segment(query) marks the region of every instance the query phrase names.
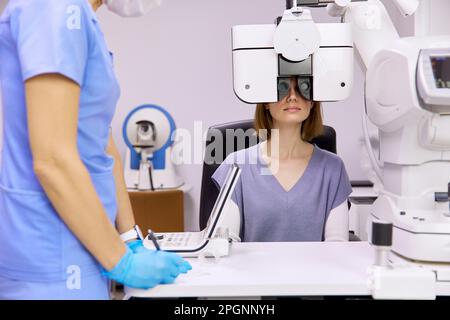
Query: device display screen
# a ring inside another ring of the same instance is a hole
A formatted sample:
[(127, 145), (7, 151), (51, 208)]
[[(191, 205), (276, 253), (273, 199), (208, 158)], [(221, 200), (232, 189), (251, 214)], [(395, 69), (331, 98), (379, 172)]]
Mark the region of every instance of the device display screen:
[(436, 57), (431, 57), (431, 63), (435, 80), (436, 82), (436, 87), (439, 88), (445, 88), (450, 89), (450, 56), (434, 56)]

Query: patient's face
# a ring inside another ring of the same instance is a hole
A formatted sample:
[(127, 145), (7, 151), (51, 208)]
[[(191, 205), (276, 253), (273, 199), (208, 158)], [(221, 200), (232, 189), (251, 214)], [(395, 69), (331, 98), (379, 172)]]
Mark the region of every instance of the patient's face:
[(276, 103), (271, 103), (267, 104), (266, 108), (268, 108), (273, 119), (274, 125), (278, 127), (287, 124), (299, 124), (306, 120), (309, 116), (311, 111), (312, 106), (312, 102), (305, 99), (296, 91), (297, 83), (295, 76), (291, 78), (289, 93), (284, 99)]

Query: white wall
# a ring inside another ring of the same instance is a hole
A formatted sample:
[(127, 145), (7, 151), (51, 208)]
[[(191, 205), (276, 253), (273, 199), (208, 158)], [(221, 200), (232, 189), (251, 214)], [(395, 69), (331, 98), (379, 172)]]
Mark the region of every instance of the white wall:
[[(270, 23), (283, 11), (285, 2), (270, 0), (198, 0), (196, 1), (165, 1), (164, 5), (143, 18), (128, 20), (119, 18), (102, 9), (99, 15), (111, 51), (115, 52), (116, 70), (122, 85), (122, 96), (114, 122), (113, 129), (116, 140), (123, 154), (125, 149), (121, 133), (122, 120), (131, 109), (143, 103), (155, 103), (167, 108), (175, 118), (178, 127), (193, 130), (194, 121), (203, 121), (205, 130), (211, 125), (253, 117), (254, 106), (241, 103), (234, 95), (232, 85), (231, 62), (231, 27), (237, 24)], [(359, 111), (362, 105), (362, 76), (360, 70), (356, 76), (354, 93), (348, 101), (335, 104), (325, 104), (324, 111), (326, 122), (337, 129), (339, 137), (339, 153), (345, 160), (352, 179), (364, 179), (365, 175), (360, 168), (357, 155), (359, 151), (358, 140), (361, 134), (359, 128), (347, 124), (359, 123)], [(202, 166), (198, 165), (185, 165), (180, 168), (180, 173), (193, 188), (186, 204), (186, 228), (192, 230), (197, 229)], [(323, 10), (313, 10), (317, 21), (331, 21)]]
[[(124, 156), (125, 148), (121, 133), (122, 122), (127, 113), (136, 106), (146, 103), (158, 104), (168, 109), (174, 117), (178, 127), (193, 130), (195, 121), (203, 121), (204, 131), (211, 125), (253, 117), (254, 106), (243, 104), (234, 95), (232, 86), (231, 63), (231, 26), (238, 24), (272, 23), (284, 10), (285, 0), (197, 0), (193, 1), (179, 0), (165, 0), (164, 5), (143, 18), (135, 19), (122, 19), (110, 13), (104, 8), (100, 9), (98, 15), (110, 49), (115, 55), (116, 71), (121, 83), (122, 94), (113, 123), (113, 131), (116, 142)], [(360, 116), (363, 106), (363, 76), (359, 66), (355, 63), (355, 80), (353, 94), (348, 100), (337, 103), (325, 103), (324, 108), (325, 123), (332, 126), (338, 131), (338, 153), (344, 160), (351, 179), (358, 180), (365, 179), (366, 175), (359, 162), (361, 146)], [(186, 228), (195, 231), (198, 227), (199, 195), (202, 169), (200, 165), (185, 165), (180, 168), (180, 173), (193, 188), (186, 204)], [(411, 19), (401, 19), (395, 10), (391, 10), (402, 34), (407, 35), (412, 34), (412, 26)], [(313, 9), (313, 15), (317, 22), (333, 21), (323, 9)], [(388, 10), (392, 4), (387, 0)]]
[[(434, 35), (450, 34), (450, 24), (448, 19), (448, 15), (450, 11), (450, 0), (427, 0), (422, 2), (418, 11), (415, 16), (415, 29), (417, 35), (425, 35), (429, 34)], [(431, 20), (427, 18), (430, 16), (434, 18)]]

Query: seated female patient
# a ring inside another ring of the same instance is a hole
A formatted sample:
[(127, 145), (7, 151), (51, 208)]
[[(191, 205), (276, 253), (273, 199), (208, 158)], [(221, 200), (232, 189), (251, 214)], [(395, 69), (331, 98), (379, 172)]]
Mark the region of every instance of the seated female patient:
[[(349, 236), (347, 199), (352, 190), (343, 162), (339, 157), (310, 143), (312, 139), (320, 135), (323, 130), (320, 103), (306, 100), (297, 92), (296, 78), (292, 78), (288, 95), (279, 102), (257, 105), (255, 117), (255, 130), (267, 129), (267, 140), (247, 149), (230, 154), (216, 171), (212, 177), (218, 187), (222, 185), (229, 166), (235, 162), (241, 167), (241, 175), (232, 197), (241, 214), (241, 225), (240, 238), (246, 242), (329, 241), (348, 241)], [(274, 147), (271, 141), (276, 139), (276, 132), (279, 136), (278, 146)]]

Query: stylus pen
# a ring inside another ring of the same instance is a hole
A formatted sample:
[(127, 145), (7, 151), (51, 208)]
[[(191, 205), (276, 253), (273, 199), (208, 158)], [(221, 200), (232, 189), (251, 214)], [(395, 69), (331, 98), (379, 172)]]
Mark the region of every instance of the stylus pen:
[(158, 252), (159, 251), (161, 250), (157, 240), (152, 230), (148, 230), (149, 234), (148, 235), (150, 239), (153, 243), (153, 244)]

